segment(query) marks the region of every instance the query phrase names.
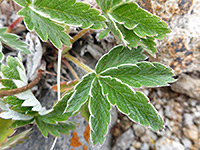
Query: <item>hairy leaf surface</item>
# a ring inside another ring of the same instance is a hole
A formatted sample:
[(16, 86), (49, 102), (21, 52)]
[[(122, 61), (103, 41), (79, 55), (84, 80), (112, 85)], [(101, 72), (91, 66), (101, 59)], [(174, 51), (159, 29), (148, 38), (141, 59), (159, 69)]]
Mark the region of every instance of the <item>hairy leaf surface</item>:
[(15, 50), (19, 51), (26, 54), (29, 54), (30, 52), (27, 48), (27, 44), (24, 42), (18, 39), (20, 38), (16, 35), (11, 33), (6, 33), (7, 29), (8, 28), (3, 27), (5, 28), (0, 28), (0, 43), (2, 42), (4, 44)]
[(103, 144), (103, 143), (105, 139), (105, 135), (107, 134), (108, 126), (109, 122), (110, 124), (110, 114), (109, 110), (111, 109), (110, 103), (108, 102), (106, 98), (103, 94), (101, 87), (98, 80), (96, 79), (95, 79), (92, 84), (91, 95), (89, 102), (90, 118), (89, 120), (91, 129), (91, 138), (93, 142), (93, 144), (97, 144), (98, 143)]
[(131, 50), (126, 47), (124, 47), (121, 45), (119, 45), (110, 50), (110, 52), (104, 55), (99, 61), (96, 66), (96, 72), (99, 73), (107, 69), (112, 67), (116, 67), (123, 64), (133, 64), (137, 63), (137, 61), (146, 59), (146, 56), (141, 53), (143, 53), (143, 49), (141, 47), (137, 48), (138, 49), (132, 48)]
[(161, 118), (157, 112), (154, 108), (149, 102), (148, 98), (143, 94), (140, 92), (134, 92), (131, 88), (124, 84), (116, 80), (109, 77), (101, 77), (100, 79), (100, 83), (102, 86), (104, 94), (107, 95), (107, 99), (109, 100), (112, 105), (116, 105), (119, 110), (124, 113), (127, 114), (130, 119), (141, 124), (141, 125), (148, 126), (153, 130), (156, 131), (163, 128), (163, 122)]
[(148, 87), (165, 86), (169, 83), (174, 81), (173, 77), (172, 79), (173, 74), (171, 68), (165, 66), (159, 63), (141, 62), (138, 63), (134, 65), (125, 65), (110, 69), (106, 71), (99, 75), (108, 76), (110, 76), (116, 78), (129, 85), (133, 87), (140, 88), (138, 87), (144, 86)]

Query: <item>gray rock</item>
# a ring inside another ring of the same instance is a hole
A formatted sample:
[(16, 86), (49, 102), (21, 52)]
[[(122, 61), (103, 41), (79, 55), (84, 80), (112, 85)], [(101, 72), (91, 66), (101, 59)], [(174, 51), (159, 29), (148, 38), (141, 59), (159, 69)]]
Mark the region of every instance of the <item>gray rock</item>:
[(150, 147), (149, 144), (145, 143), (141, 146), (141, 150), (149, 150)]
[(184, 146), (180, 143), (176, 141), (169, 139), (165, 137), (160, 138), (155, 144), (156, 148), (156, 150), (184, 150)]
[(194, 115), (186, 113), (184, 115), (184, 124), (187, 126), (191, 126), (194, 122), (193, 123)]
[(142, 126), (138, 124), (134, 124), (133, 127), (133, 128), (135, 135), (141, 137), (143, 134), (144, 136), (145, 131), (146, 131), (145, 127)]
[(192, 146), (192, 142), (188, 139), (187, 138), (183, 138), (182, 141), (183, 145), (187, 148), (190, 148)]
[(118, 137), (116, 143), (112, 149), (113, 150), (124, 150), (128, 149), (133, 142), (135, 137), (134, 136), (133, 130), (131, 128), (129, 129), (123, 133), (123, 134)]
[(200, 79), (196, 78), (193, 78), (188, 75), (184, 74), (181, 74), (177, 82), (174, 83), (171, 87), (172, 90), (179, 93), (185, 94), (193, 98), (195, 98), (199, 100), (200, 100), (200, 92), (197, 90), (200, 89)]

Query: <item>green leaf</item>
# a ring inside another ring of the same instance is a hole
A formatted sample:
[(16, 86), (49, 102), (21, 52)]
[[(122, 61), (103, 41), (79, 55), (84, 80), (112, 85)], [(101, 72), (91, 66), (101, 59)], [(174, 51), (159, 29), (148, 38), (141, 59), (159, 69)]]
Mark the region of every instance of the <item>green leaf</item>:
[(165, 34), (170, 33), (170, 29), (169, 29), (167, 24), (160, 19), (159, 17), (148, 12), (141, 8), (139, 8), (137, 4), (133, 2), (127, 2), (129, 3), (124, 3), (115, 7), (112, 8), (109, 12), (109, 13), (118, 23), (123, 24), (128, 29), (133, 29), (133, 30), (135, 33), (137, 35), (142, 38), (143, 38), (146, 36), (157, 36)]
[(27, 134), (31, 131), (31, 129), (27, 129), (29, 130), (23, 131), (23, 132), (9, 138), (8, 139), (5, 143), (2, 143), (1, 148), (4, 149), (2, 150), (7, 149), (11, 147), (16, 144), (24, 142), (22, 141), (25, 137), (26, 139)]
[(17, 120), (12, 123), (11, 127), (14, 128), (18, 128), (29, 124), (33, 122), (34, 120), (34, 118), (30, 119), (32, 120), (24, 120), (26, 121), (22, 120)]
[(1, 90), (8, 90), (17, 88), (17, 87), (13, 81), (8, 79), (1, 79), (0, 82), (5, 88), (1, 88)]
[(89, 122), (90, 113), (88, 107), (88, 102), (87, 102), (80, 108), (80, 112), (83, 118), (84, 116), (85, 120)]
[(98, 37), (100, 39), (102, 39), (107, 36), (110, 31), (109, 29), (105, 29), (101, 31)]
[(140, 47), (136, 48), (138, 49), (132, 48), (131, 50), (126, 47), (124, 47), (121, 45), (119, 45), (110, 50), (110, 52), (104, 55), (99, 61), (96, 66), (96, 72), (99, 73), (107, 69), (112, 67), (116, 67), (123, 64), (136, 64), (137, 62), (137, 61), (146, 59), (146, 56), (141, 53), (143, 53), (143, 49)]
[(18, 70), (17, 71), (17, 66), (21, 67), (18, 61), (14, 58), (10, 56), (8, 56), (6, 61), (7, 63), (7, 67), (6, 65), (2, 65), (1, 68), (1, 72), (2, 70), (3, 75), (10, 79), (13, 79), (20, 80), (20, 76)]
[(146, 36), (145, 38), (141, 38), (134, 33), (133, 30), (129, 30), (124, 27), (124, 26), (117, 23), (118, 28), (119, 28), (123, 35), (124, 39), (128, 44), (127, 45), (128, 47), (132, 47), (131, 46), (135, 48), (140, 44), (148, 53), (152, 55), (153, 54), (157, 51), (155, 47), (156, 45), (155, 41), (154, 43), (154, 39), (155, 38)]
[(43, 41), (45, 41), (49, 38), (52, 43), (58, 48), (61, 48), (62, 44), (68, 45), (71, 43), (69, 42), (70, 36), (64, 32), (64, 28), (60, 26), (48, 18), (46, 18), (30, 9), (31, 8), (23, 8), (22, 10), (18, 12), (19, 15), (24, 16), (24, 20), (26, 25), (29, 30), (33, 30), (33, 28)]
[(122, 0), (96, 0), (97, 4), (100, 6), (101, 10), (105, 13), (107, 13), (107, 11), (108, 11), (113, 7), (121, 3), (122, 2), (124, 1)]
[(100, 75), (105, 76), (110, 76), (114, 78), (116, 78), (129, 85), (133, 87), (139, 88), (139, 87), (143, 86), (150, 87), (165, 86), (169, 83), (174, 82), (173, 76), (172, 69), (163, 65), (159, 63), (141, 62), (138, 63), (134, 65), (126, 65), (120, 66), (116, 68), (112, 68), (100, 74)]
[(24, 7), (28, 7), (31, 3), (31, 0), (14, 0), (16, 3)]
[(25, 42), (19, 40), (19, 37), (17, 35), (10, 33), (6, 33), (7, 29), (8, 28), (0, 28), (0, 43), (1, 41), (4, 45), (5, 44), (15, 50), (17, 50), (21, 52), (26, 54), (30, 54), (30, 52), (27, 48), (27, 46)]
[(9, 126), (12, 124), (12, 120), (7, 120), (0, 118), (0, 146), (2, 142), (3, 143), (7, 138), (9, 136), (10, 136), (12, 133), (13, 135), (14, 129)]
[(93, 73), (91, 73), (87, 75), (76, 85), (75, 90), (75, 91), (71, 97), (68, 102), (67, 109), (66, 107), (67, 112), (72, 112), (74, 113), (78, 111), (84, 103), (88, 100), (89, 96), (90, 88), (91, 90), (91, 85), (95, 76), (95, 74)]
[(52, 124), (56, 124), (59, 121), (63, 121), (67, 120), (70, 115), (71, 117), (71, 113), (67, 112), (65, 112), (65, 111), (67, 104), (67, 103), (69, 99), (73, 93), (72, 91), (71, 93), (67, 94), (59, 101), (57, 103), (53, 108), (53, 111), (45, 115), (40, 116), (40, 119), (45, 122), (48, 123)]
[(148, 126), (153, 130), (156, 131), (163, 128), (163, 121), (155, 109), (150, 103), (148, 99), (143, 93), (139, 92), (134, 92), (131, 88), (115, 79), (108, 77), (101, 77), (99, 78), (100, 84), (101, 84), (103, 89), (103, 93), (107, 96), (107, 98), (112, 105), (116, 105), (119, 110), (125, 114), (132, 120), (141, 124), (141, 125)]
[(51, 135), (55, 136), (59, 136), (59, 133), (69, 134), (69, 130), (74, 130), (76, 125), (75, 123), (69, 121), (61, 122), (60, 122), (56, 124), (51, 124), (41, 121), (43, 120), (39, 117), (41, 116), (39, 116), (35, 118), (36, 123), (41, 132), (44, 137), (47, 137), (48, 133), (48, 131)]
[(105, 19), (104, 17), (100, 15), (99, 11), (96, 9), (92, 8), (91, 9), (89, 4), (80, 2), (76, 2), (75, 0), (61, 0), (57, 1), (41, 0), (35, 0), (33, 4), (34, 9), (35, 9), (40, 12), (41, 12), (50, 16), (50, 18), (60, 22), (63, 22), (69, 25), (78, 26), (82, 28), (86, 28), (90, 27), (94, 29), (100, 29), (102, 26), (103, 21), (105, 21)]
[(103, 94), (101, 87), (98, 80), (96, 79), (92, 82), (91, 96), (89, 100), (89, 107), (90, 113), (91, 115), (89, 120), (91, 129), (91, 138), (92, 140), (94, 145), (98, 143), (103, 144), (104, 140), (105, 140), (105, 136), (107, 133), (108, 129), (108, 125), (110, 122), (110, 114), (109, 110), (111, 109), (110, 103), (108, 102), (106, 98)]
[[(2, 76), (4, 84), (3, 86), (8, 87), (12, 86), (13, 87), (15, 83), (15, 87), (19, 88), (24, 86), (28, 84), (28, 80), (26, 76), (25, 70), (21, 59), (20, 56), (14, 58), (10, 56), (8, 56), (7, 59), (7, 66), (5, 65), (1, 65), (2, 69), (1, 69), (4, 76)], [(34, 114), (36, 113), (36, 110), (41, 116), (49, 112), (44, 108), (42, 107), (40, 103), (35, 97), (31, 91), (32, 90), (27, 90), (27, 91), (17, 94), (14, 95), (17, 97), (8, 97), (11, 98), (9, 101), (16, 101), (16, 104), (14, 105), (10, 103), (8, 111), (9, 110), (10, 112), (10, 109), (20, 113), (33, 115)], [(9, 78), (10, 81), (8, 82), (4, 82), (4, 81), (8, 80), (4, 78)], [(23, 103), (21, 104), (22, 101), (19, 100), (23, 100)], [(6, 114), (6, 113), (7, 112), (3, 113)]]
[(118, 36), (123, 44), (124, 45), (126, 46), (127, 45), (127, 41), (125, 41), (124, 36), (122, 33), (122, 32), (117, 25), (117, 23), (113, 20), (109, 14), (104, 16), (107, 16), (107, 20), (106, 24), (109, 30), (110, 29), (114, 35)]

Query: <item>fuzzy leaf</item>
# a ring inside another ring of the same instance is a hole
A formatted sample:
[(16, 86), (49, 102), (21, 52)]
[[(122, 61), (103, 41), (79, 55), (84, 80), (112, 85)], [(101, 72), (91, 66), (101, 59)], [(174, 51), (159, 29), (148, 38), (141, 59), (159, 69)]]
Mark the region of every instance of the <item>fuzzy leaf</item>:
[(19, 40), (19, 37), (17, 35), (10, 33), (6, 33), (7, 29), (8, 28), (0, 28), (0, 43), (1, 41), (4, 45), (5, 44), (15, 50), (17, 50), (23, 53), (28, 54), (31, 52), (27, 49), (27, 46), (25, 42)]
[(99, 75), (106, 76), (110, 76), (116, 78), (129, 85), (133, 87), (140, 88), (138, 87), (144, 86), (148, 87), (165, 86), (169, 83), (174, 81), (175, 80), (171, 77), (173, 76), (172, 69), (163, 65), (159, 63), (141, 62), (138, 63), (134, 65), (126, 65), (120, 66), (116, 68), (112, 68), (106, 71)]
[(133, 30), (135, 33), (137, 35), (142, 38), (143, 38), (146, 36), (158, 36), (169, 33), (170, 31), (167, 24), (161, 20), (158, 16), (150, 14), (148, 12), (141, 8), (139, 8), (137, 4), (133, 2), (127, 2), (129, 3), (124, 3), (115, 7), (112, 8), (109, 12), (110, 15), (119, 23), (124, 24), (124, 26), (128, 29), (133, 29)]
[(0, 108), (4, 111), (0, 113), (0, 117), (4, 119), (20, 120), (29, 120), (33, 118), (33, 115), (27, 115), (14, 111), (9, 108), (11, 106), (5, 102), (1, 100), (0, 101)]
[(149, 102), (148, 98), (143, 94), (140, 92), (134, 92), (131, 88), (124, 84), (116, 80), (109, 77), (102, 77), (99, 79), (101, 86), (102, 84), (103, 92), (106, 96), (107, 94), (107, 98), (112, 105), (116, 105), (119, 110), (125, 114), (132, 120), (141, 124), (141, 125), (148, 126), (153, 130), (156, 131), (163, 128), (163, 121), (157, 112), (154, 108)]
[(59, 136), (60, 135), (59, 133), (69, 134), (69, 130), (74, 130), (75, 128), (75, 123), (69, 121), (61, 122), (60, 122), (56, 124), (51, 124), (41, 121), (43, 120), (39, 117), (41, 116), (35, 118), (35, 120), (37, 125), (44, 137), (47, 137), (48, 133), (48, 131), (51, 135), (55, 136)]
[(96, 72), (99, 73), (107, 69), (112, 67), (116, 67), (123, 64), (136, 64), (137, 62), (137, 61), (146, 59), (146, 56), (141, 53), (143, 53), (143, 49), (141, 47), (137, 48), (138, 49), (133, 48), (130, 50), (127, 48), (120, 45), (119, 45), (110, 50), (110, 52), (104, 55), (99, 61), (96, 66)]
[(18, 12), (19, 15), (24, 16), (24, 20), (26, 25), (29, 30), (33, 30), (33, 28), (43, 41), (45, 41), (49, 38), (52, 43), (58, 48), (61, 48), (62, 44), (68, 45), (71, 43), (69, 42), (70, 36), (64, 32), (64, 28), (60, 26), (48, 18), (46, 18), (27, 7), (28, 8), (24, 8)]
[(0, 146), (2, 142), (3, 143), (7, 138), (9, 136), (12, 134), (13, 134), (14, 130), (13, 128), (10, 128), (11, 123), (12, 125), (12, 120), (7, 120), (0, 118)]
[[(31, 91), (32, 90), (27, 90), (27, 91), (17, 94), (16, 94), (12, 97), (7, 97), (5, 100), (9, 106), (8, 112), (9, 111), (14, 110), (14, 111), (25, 114), (32, 114), (32, 116), (35, 112), (36, 110), (41, 116), (49, 112), (44, 108), (42, 107), (40, 103), (35, 97)], [(15, 87), (19, 88), (28, 84), (27, 82), (28, 80), (26, 76), (25, 70), (21, 60), (20, 56), (14, 58), (10, 56), (7, 59), (7, 66), (5, 65), (1, 65), (2, 69), (3, 77), (2, 76), (3, 86), (6, 88), (13, 88), (15, 83)], [(4, 82), (4, 81), (8, 80), (6, 79), (9, 78), (9, 82)], [(5, 111), (4, 114), (7, 114)]]
[(86, 28), (90, 27), (93, 29), (100, 29), (102, 26), (103, 21), (105, 21), (105, 19), (104, 17), (100, 15), (99, 11), (96, 9), (92, 8), (91, 9), (89, 4), (80, 2), (76, 2), (75, 0), (61, 0), (57, 1), (41, 0), (35, 0), (33, 4), (33, 6), (36, 10), (46, 14), (50, 16), (50, 18), (60, 22), (63, 22), (69, 25), (78, 26), (82, 28)]
[(111, 109), (110, 103), (109, 103), (104, 95), (103, 95), (101, 87), (98, 80), (96, 79), (95, 79), (92, 84), (91, 95), (89, 102), (90, 117), (89, 122), (90, 122), (91, 134), (91, 138), (92, 140), (94, 145), (98, 143), (103, 144), (104, 140), (105, 140), (105, 136), (107, 133), (108, 129), (108, 125), (110, 122), (110, 114), (109, 110)]
[(54, 124), (55, 124), (59, 121), (63, 121), (67, 120), (70, 115), (71, 117), (71, 113), (67, 112), (65, 112), (66, 106), (69, 99), (73, 93), (72, 92), (68, 94), (67, 94), (58, 102), (57, 103), (53, 108), (53, 111), (45, 115), (41, 116), (40, 117), (41, 120), (47, 123)]
[(76, 85), (75, 90), (75, 91), (71, 97), (68, 102), (67, 109), (66, 107), (67, 112), (72, 112), (74, 113), (78, 111), (84, 103), (88, 100), (89, 96), (90, 88), (91, 90), (91, 85), (95, 76), (95, 75), (96, 74), (92, 73), (87, 75)]

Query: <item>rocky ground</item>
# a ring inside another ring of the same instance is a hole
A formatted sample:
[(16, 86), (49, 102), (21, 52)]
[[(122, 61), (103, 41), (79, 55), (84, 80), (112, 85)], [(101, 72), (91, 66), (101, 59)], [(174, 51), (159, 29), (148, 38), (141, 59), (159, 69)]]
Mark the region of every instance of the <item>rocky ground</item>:
[[(92, 147), (89, 138), (89, 132), (88, 123), (79, 115), (71, 119), (79, 123), (78, 127), (75, 131), (71, 132), (69, 136), (62, 135), (58, 139), (55, 149), (60, 150), (64, 149), (75, 150), (99, 149), (106, 150), (194, 150), (200, 150), (200, 58), (200, 29), (200, 15), (200, 2), (197, 0), (190, 0), (186, 1), (182, 0), (175, 1), (171, 0), (147, 0), (144, 4), (144, 0), (135, 0), (143, 7), (160, 16), (169, 24), (172, 30), (167, 40), (163, 41), (157, 41), (158, 45), (157, 47), (159, 52), (155, 58), (150, 57), (150, 61), (158, 61), (172, 67), (178, 80), (173, 84), (167, 87), (152, 88), (146, 89), (141, 89), (150, 99), (151, 102), (156, 108), (161, 115), (165, 123), (165, 129), (157, 133), (153, 132), (149, 129), (141, 126), (131, 121), (125, 116), (120, 113), (114, 108), (112, 110), (112, 121), (106, 142), (102, 147), (99, 145)], [(41, 63), (41, 59), (47, 63), (47, 70), (56, 74), (56, 52), (48, 43), (44, 44), (32, 33), (27, 32), (22, 23), (16, 27), (14, 32), (19, 34), (29, 44), (29, 48), (34, 52), (29, 58), (25, 57), (24, 58), (30, 79), (35, 74), (31, 71), (34, 67), (37, 69), (37, 64)], [(72, 53), (79, 56), (86, 64), (93, 68), (97, 60), (106, 52), (116, 44), (116, 39), (111, 35), (101, 40), (97, 40), (98, 32), (94, 32), (85, 36), (74, 44)], [(50, 107), (56, 99), (56, 93), (51, 90), (51, 86), (56, 84), (56, 77), (51, 75), (47, 74), (40, 83), (34, 90), (39, 99), (44, 106)], [(27, 140), (22, 144), (16, 145), (18, 146), (12, 149), (49, 150), (54, 139), (51, 135), (47, 138), (43, 138), (36, 127), (33, 124), (33, 129)], [(13, 9), (9, 9), (10, 5), (0, 3), (0, 27), (9, 25), (18, 17)], [(62, 64), (62, 76), (70, 80), (74, 78), (66, 66)], [(86, 73), (71, 63), (70, 63), (75, 69), (80, 77)], [(80, 29), (71, 28), (71, 35), (75, 34)], [(37, 63), (32, 64), (27, 62), (35, 62), (35, 58), (39, 58)], [(94, 3), (94, 0), (88, 0), (89, 3)], [(16, 55), (12, 51), (8, 54)], [(15, 6), (15, 10), (19, 8)]]

